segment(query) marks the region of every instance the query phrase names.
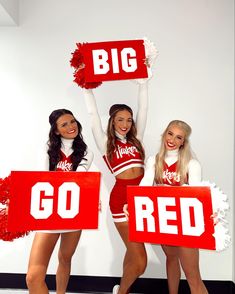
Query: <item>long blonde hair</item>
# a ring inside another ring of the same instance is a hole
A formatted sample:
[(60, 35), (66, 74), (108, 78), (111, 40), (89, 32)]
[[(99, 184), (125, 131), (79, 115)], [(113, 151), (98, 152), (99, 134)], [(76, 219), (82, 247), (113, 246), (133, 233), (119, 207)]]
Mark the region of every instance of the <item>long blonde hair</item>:
[(196, 157), (195, 156), (191, 149), (189, 141), (189, 137), (191, 133), (191, 128), (186, 122), (179, 120), (174, 120), (170, 122), (165, 130), (162, 135), (160, 150), (159, 152), (156, 156), (155, 171), (155, 179), (156, 183), (163, 183), (162, 174), (163, 176), (164, 164), (165, 156), (167, 151), (165, 147), (164, 140), (165, 142), (165, 137), (170, 127), (174, 125), (180, 128), (184, 133), (185, 134), (184, 141), (183, 145), (179, 148), (178, 158), (176, 171), (180, 176), (180, 184), (188, 183), (187, 182), (188, 164), (191, 159)]

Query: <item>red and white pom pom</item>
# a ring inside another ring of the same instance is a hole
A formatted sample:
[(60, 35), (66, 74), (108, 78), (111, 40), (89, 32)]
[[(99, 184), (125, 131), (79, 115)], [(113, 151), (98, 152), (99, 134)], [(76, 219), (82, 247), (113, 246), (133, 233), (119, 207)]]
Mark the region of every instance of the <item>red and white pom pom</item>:
[(145, 52), (146, 58), (148, 61), (148, 66), (149, 64), (150, 68), (152, 68), (155, 62), (158, 55), (158, 52), (153, 42), (150, 41), (150, 40), (145, 37), (143, 38), (144, 42)]
[(86, 82), (85, 79), (85, 67), (84, 60), (82, 52), (83, 43), (77, 43), (77, 48), (72, 54), (72, 58), (70, 61), (70, 65), (75, 68), (74, 73), (74, 82), (78, 84), (81, 88), (92, 89), (97, 87), (101, 85), (103, 83), (101, 82)]
[(0, 203), (4, 206), (0, 207), (0, 239), (6, 241), (12, 241), (17, 238), (23, 237), (29, 234), (30, 233), (25, 231), (19, 232), (11, 232), (7, 230), (8, 216), (8, 205), (11, 197), (10, 190), (11, 183), (10, 176), (7, 177), (3, 179), (0, 178)]
[(144, 43), (145, 53), (146, 58), (147, 66), (148, 77), (147, 78), (139, 79), (132, 80), (138, 84), (142, 84), (149, 80), (153, 76), (152, 69), (156, 60), (156, 59), (158, 55), (158, 51), (155, 46), (153, 42), (152, 42), (148, 39), (145, 36), (143, 39)]
[(230, 238), (228, 227), (228, 223), (226, 219), (226, 213), (229, 209), (228, 197), (225, 195), (219, 187), (217, 187), (215, 183), (211, 183), (207, 181), (203, 181), (197, 186), (206, 186), (210, 187), (213, 211), (214, 225), (215, 223), (214, 229), (215, 231), (213, 235), (215, 239), (216, 247), (216, 251), (221, 251), (227, 248), (229, 245), (231, 241), (231, 236)]

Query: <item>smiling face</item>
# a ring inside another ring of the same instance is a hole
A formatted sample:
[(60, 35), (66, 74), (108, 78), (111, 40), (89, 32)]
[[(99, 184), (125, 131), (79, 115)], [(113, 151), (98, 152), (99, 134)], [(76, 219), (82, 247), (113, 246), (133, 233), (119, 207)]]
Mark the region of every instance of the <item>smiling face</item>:
[(185, 134), (184, 130), (176, 125), (170, 125), (165, 135), (164, 142), (165, 148), (168, 150), (174, 150), (178, 149), (184, 144)]
[(124, 136), (130, 131), (132, 124), (132, 116), (130, 112), (126, 110), (122, 110), (117, 112), (114, 118), (113, 123), (114, 130), (120, 134), (120, 135)]
[(60, 116), (56, 122), (57, 128), (56, 134), (66, 139), (74, 139), (78, 134), (78, 126), (76, 121), (72, 114), (64, 114)]

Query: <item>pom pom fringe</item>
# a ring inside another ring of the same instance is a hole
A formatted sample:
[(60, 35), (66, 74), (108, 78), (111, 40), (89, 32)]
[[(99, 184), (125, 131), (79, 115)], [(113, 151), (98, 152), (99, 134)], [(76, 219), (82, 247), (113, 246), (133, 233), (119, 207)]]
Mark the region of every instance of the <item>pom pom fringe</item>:
[(77, 43), (77, 48), (72, 54), (72, 58), (70, 61), (70, 65), (75, 69), (73, 74), (74, 78), (74, 82), (78, 84), (81, 88), (92, 89), (97, 87), (101, 85), (103, 83), (101, 82), (85, 82), (85, 67), (84, 60), (82, 52), (83, 43)]
[(151, 79), (153, 75), (152, 70), (153, 67), (155, 62), (158, 55), (158, 51), (155, 46), (153, 42), (152, 42), (148, 39), (145, 36), (143, 39), (144, 42), (145, 52), (147, 63), (148, 78), (140, 79), (134, 79), (133, 81), (137, 83), (138, 84), (142, 84)]
[(145, 37), (142, 39), (144, 40), (145, 54), (148, 61), (149, 66), (152, 68), (155, 62), (158, 55), (158, 52), (153, 42), (152, 42), (148, 39)]
[(215, 231), (213, 235), (215, 239), (216, 247), (216, 251), (221, 251), (227, 248), (231, 242), (231, 238), (229, 234), (228, 225), (228, 223), (226, 219), (226, 213), (229, 209), (228, 197), (225, 195), (219, 187), (217, 187), (215, 183), (211, 183), (207, 181), (203, 181), (197, 186), (206, 186), (210, 187), (211, 193), (213, 211), (213, 215), (212, 217), (214, 218), (215, 228), (214, 226)]
[(10, 176), (9, 176), (5, 178), (4, 179), (0, 178), (0, 203), (3, 203), (1, 204), (6, 205), (10, 198)]
[[(83, 45), (85, 43), (77, 43), (76, 45), (77, 47), (73, 53), (72, 52), (72, 57), (70, 61), (70, 65), (74, 68), (74, 72), (73, 74), (74, 78), (74, 82), (78, 84), (81, 88), (91, 89), (96, 88), (102, 84), (102, 82), (86, 82), (85, 79), (85, 67), (84, 58), (82, 53)], [(145, 53), (148, 65), (147, 69), (148, 73), (148, 78), (144, 79), (133, 79), (136, 83), (140, 84), (144, 83), (152, 77), (152, 68), (155, 62), (158, 55), (158, 52), (153, 42), (152, 42), (145, 37), (143, 39), (144, 41)]]
[(6, 206), (6, 207), (0, 208), (0, 239), (6, 241), (12, 241), (17, 238), (23, 237), (29, 234), (29, 232), (28, 231), (18, 232), (13, 232), (7, 231), (8, 217), (8, 211), (7, 207), (9, 202), (11, 197), (10, 190), (10, 185), (11, 181), (10, 180), (10, 176), (7, 177), (3, 179), (0, 178), (0, 203), (1, 203)]

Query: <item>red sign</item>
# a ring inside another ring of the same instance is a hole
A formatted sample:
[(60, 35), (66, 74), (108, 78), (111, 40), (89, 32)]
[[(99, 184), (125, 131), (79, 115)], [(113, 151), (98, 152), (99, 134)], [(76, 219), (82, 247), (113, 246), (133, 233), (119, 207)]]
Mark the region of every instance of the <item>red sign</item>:
[(83, 44), (82, 49), (82, 54), (84, 59), (85, 67), (85, 82), (97, 82), (111, 80), (133, 79), (140, 78), (147, 78), (147, 68), (145, 63), (145, 55), (144, 40), (130, 40), (128, 41), (115, 41), (109, 42), (89, 43)]
[(98, 208), (99, 198), (100, 176), (100, 172), (41, 172), (13, 171), (11, 174), (11, 196), (8, 215), (9, 216), (8, 227), (8, 231), (20, 231), (52, 229), (96, 229), (98, 226)]
[(212, 205), (210, 187), (197, 187), (187, 186), (181, 187), (161, 186), (149, 187), (131, 186), (127, 188), (128, 196), (129, 224), (129, 236), (131, 241), (144, 242), (177, 246), (181, 246), (197, 248), (211, 249), (215, 250), (215, 238), (213, 237), (214, 229), (213, 221), (210, 217), (212, 214)]

